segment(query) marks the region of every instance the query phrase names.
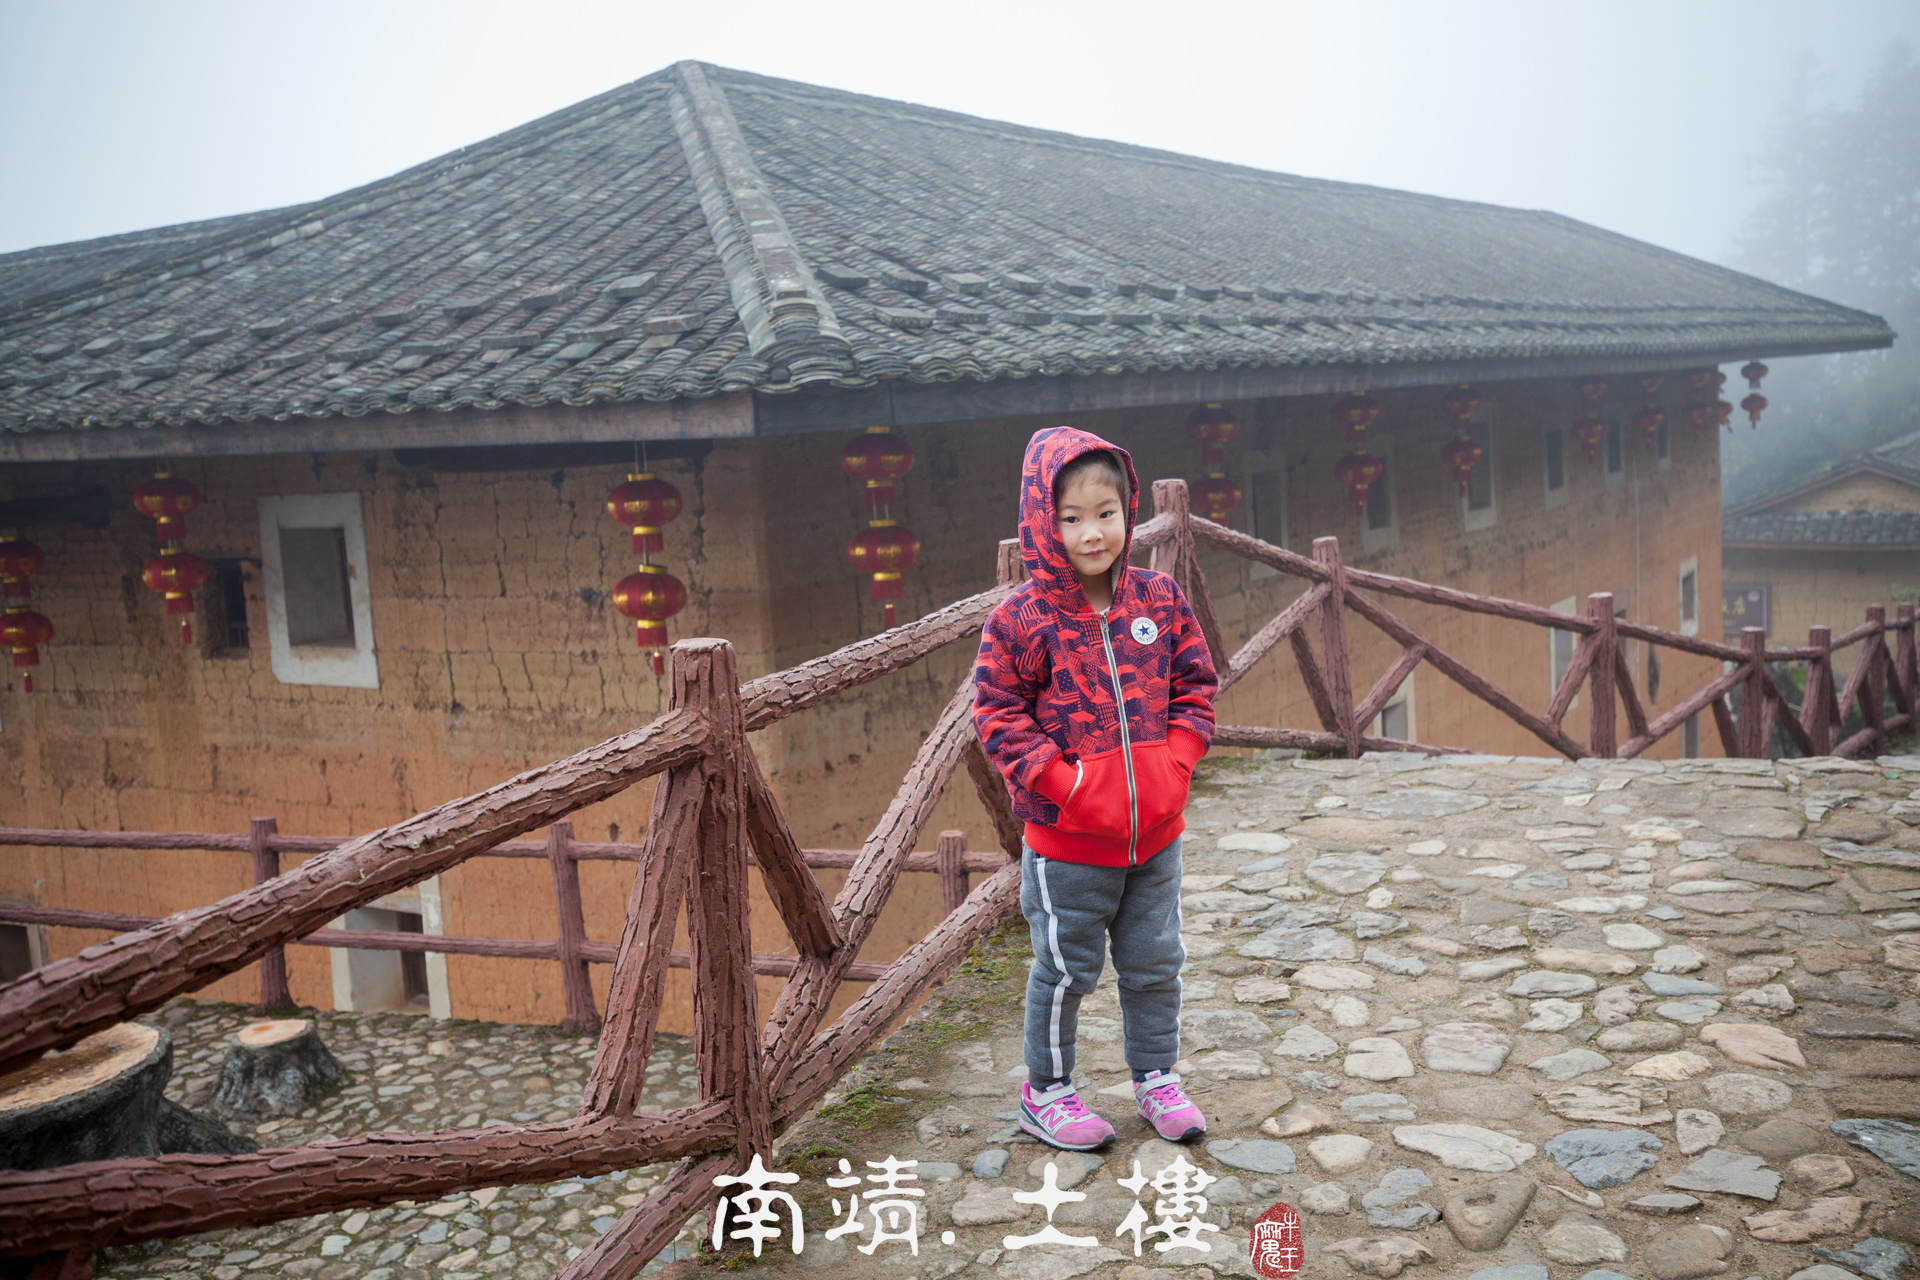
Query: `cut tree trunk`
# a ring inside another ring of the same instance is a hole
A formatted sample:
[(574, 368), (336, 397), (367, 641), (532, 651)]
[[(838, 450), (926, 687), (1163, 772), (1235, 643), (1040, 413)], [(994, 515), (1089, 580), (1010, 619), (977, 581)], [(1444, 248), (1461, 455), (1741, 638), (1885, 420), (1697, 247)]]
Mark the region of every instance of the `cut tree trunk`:
[(253, 1143), (163, 1097), (171, 1072), (172, 1042), (167, 1030), (136, 1023), (124, 1023), (84, 1039), (67, 1052), (50, 1054), (25, 1069), (0, 1079), (0, 1168), (31, 1170), (93, 1160), (178, 1153), (234, 1153), (254, 1150)]
[(349, 1080), (349, 1075), (326, 1047), (311, 1019), (291, 1019), (253, 1023), (231, 1036), (213, 1098), (213, 1108), (222, 1115), (255, 1118), (298, 1113)]

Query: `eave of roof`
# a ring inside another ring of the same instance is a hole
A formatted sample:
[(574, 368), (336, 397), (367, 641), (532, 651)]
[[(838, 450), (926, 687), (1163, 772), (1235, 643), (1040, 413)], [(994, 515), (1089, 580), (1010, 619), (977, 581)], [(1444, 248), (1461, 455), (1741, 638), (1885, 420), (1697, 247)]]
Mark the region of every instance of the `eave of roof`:
[(883, 399), (891, 421), (925, 420), (971, 402), (1000, 413), (1050, 411), (1056, 404), (1149, 403), (1372, 386), (1683, 369), (1735, 359), (1875, 348), (1893, 341), (1884, 320), (1551, 215), (1298, 178), (685, 63), (393, 177), (311, 205), (0, 257), (0, 459), (150, 453), (217, 430), (232, 434), (229, 451), (280, 451), (294, 434), (276, 424), (335, 423), (343, 448), (355, 418), (402, 438), (439, 434), (434, 419), (545, 410), (550, 420), (592, 424), (608, 409), (753, 394), (749, 430), (804, 430)]
[(1722, 548), (1761, 548), (1809, 550), (1888, 551), (1920, 546), (1920, 511), (1856, 510), (1832, 510), (1726, 515), (1722, 523)]

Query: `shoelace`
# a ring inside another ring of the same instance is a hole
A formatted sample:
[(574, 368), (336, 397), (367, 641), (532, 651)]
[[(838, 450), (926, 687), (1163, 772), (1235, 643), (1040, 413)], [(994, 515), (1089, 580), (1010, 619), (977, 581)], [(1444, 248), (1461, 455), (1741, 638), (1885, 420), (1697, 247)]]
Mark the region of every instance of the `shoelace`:
[(1041, 1120), (1051, 1126), (1080, 1119), (1091, 1114), (1075, 1093), (1054, 1101), (1040, 1108), (1038, 1114)]
[(1188, 1102), (1176, 1081), (1147, 1090), (1145, 1098), (1153, 1103), (1158, 1110), (1171, 1110)]

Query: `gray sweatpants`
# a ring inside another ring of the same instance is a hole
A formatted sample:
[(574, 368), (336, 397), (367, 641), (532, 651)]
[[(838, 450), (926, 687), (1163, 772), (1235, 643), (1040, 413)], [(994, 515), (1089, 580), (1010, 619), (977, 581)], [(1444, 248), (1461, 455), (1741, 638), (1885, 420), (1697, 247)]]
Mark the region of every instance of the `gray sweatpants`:
[(1021, 905), (1029, 926), (1034, 957), (1026, 995), (1024, 1054), (1030, 1080), (1036, 1087), (1070, 1076), (1074, 1068), (1078, 1010), (1082, 998), (1095, 989), (1110, 936), (1118, 982), (1126, 1063), (1136, 1072), (1171, 1069), (1177, 1059), (1182, 967), (1186, 956), (1180, 933), (1181, 840), (1177, 839), (1146, 861), (1133, 867), (1093, 866), (1044, 858), (1023, 847)]

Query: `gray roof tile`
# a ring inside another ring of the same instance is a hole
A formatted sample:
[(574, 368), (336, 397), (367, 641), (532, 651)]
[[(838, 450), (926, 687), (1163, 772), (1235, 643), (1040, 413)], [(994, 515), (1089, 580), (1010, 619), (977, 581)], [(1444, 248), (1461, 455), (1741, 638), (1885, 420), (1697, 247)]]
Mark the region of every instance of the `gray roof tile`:
[[(1683, 359), (1883, 346), (1892, 336), (1882, 320), (1552, 215), (1303, 178), (1007, 124), (686, 62), (394, 177), (310, 205), (0, 256), (0, 427), (12, 430), (344, 416), (391, 410), (660, 400), (720, 393), (1076, 374), (1539, 359)], [(34, 355), (59, 348), (58, 369)], [(166, 358), (144, 360), (152, 337)]]
[(1877, 546), (1920, 546), (1920, 511), (1850, 510), (1765, 513), (1723, 518), (1722, 543), (1772, 543), (1788, 545), (1872, 547)]

